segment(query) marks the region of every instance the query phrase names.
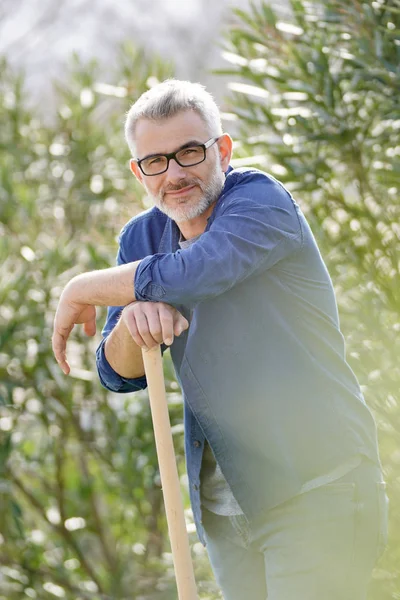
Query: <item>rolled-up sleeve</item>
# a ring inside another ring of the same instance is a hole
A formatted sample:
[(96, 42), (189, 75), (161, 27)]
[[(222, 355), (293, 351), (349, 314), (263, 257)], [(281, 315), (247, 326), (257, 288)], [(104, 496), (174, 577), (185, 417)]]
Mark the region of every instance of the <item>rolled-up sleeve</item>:
[(133, 379), (125, 378), (122, 377), (114, 371), (107, 361), (104, 350), (106, 338), (103, 338), (96, 351), (96, 363), (100, 381), (105, 388), (111, 391), (121, 393), (126, 393), (133, 392), (147, 388), (147, 381), (145, 376)]
[(148, 256), (141, 261), (136, 272), (134, 281), (135, 295), (138, 300), (161, 301), (174, 305), (184, 305), (191, 309), (199, 302), (223, 293), (252, 275), (270, 268), (293, 252), (300, 249), (302, 241), (302, 231), (296, 208), (288, 192), (278, 184), (268, 186), (268, 201), (242, 197), (227, 201), (206, 232), (193, 244), (188, 248), (171, 253)]

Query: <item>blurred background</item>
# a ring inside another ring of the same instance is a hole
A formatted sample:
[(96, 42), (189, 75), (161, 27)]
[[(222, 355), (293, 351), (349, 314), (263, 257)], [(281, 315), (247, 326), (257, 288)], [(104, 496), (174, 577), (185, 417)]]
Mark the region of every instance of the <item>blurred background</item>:
[[(101, 335), (89, 340), (77, 328), (68, 347), (73, 373), (65, 379), (52, 357), (50, 342), (53, 316), (62, 287), (75, 273), (114, 265), (119, 231), (126, 221), (148, 204), (128, 171), (129, 153), (123, 138), (123, 118), (131, 103), (146, 89), (169, 76), (201, 81), (212, 91), (220, 104), (226, 129), (235, 139), (234, 165), (252, 165), (272, 173), (292, 191), (311, 224), (335, 286), (349, 363), (355, 371), (378, 426), (382, 461), (391, 504), (389, 546), (374, 571), (369, 600), (400, 599), (400, 410), (399, 401), (400, 301), (399, 112), (400, 4), (398, 0), (293, 0), (286, 2), (186, 0), (118, 1), (0, 0), (0, 600), (48, 599), (85, 600), (165, 600), (177, 598), (146, 391), (131, 395), (113, 395), (100, 387), (94, 365), (94, 352)], [(195, 535), (188, 499), (183, 450), (182, 399), (167, 355), (165, 368), (171, 417), (200, 599), (216, 600), (219, 596), (204, 549)], [(99, 309), (99, 332), (106, 313)]]

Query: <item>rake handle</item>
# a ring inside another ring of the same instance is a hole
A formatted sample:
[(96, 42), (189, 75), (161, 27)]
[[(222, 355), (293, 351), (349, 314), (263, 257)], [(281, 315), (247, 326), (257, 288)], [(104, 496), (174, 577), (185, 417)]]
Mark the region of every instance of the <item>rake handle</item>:
[(198, 600), (188, 537), (184, 515), (184, 510), (175, 456), (165, 388), (161, 350), (159, 346), (149, 350), (142, 350), (143, 361), (147, 380), (154, 432), (163, 494), (175, 572), (179, 600)]

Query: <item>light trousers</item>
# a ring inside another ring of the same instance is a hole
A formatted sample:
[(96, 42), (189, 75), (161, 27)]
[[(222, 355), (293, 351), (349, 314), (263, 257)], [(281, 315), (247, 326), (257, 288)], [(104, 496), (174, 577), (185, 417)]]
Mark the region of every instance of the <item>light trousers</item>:
[(205, 529), (207, 548), (212, 568), (225, 600), (318, 600), (365, 600), (368, 586), (374, 566), (387, 544), (388, 501), (380, 467), (365, 459), (361, 464), (343, 477), (336, 481), (299, 495), (268, 511), (259, 523), (250, 525), (243, 515), (232, 517), (218, 516), (203, 508), (203, 524)]

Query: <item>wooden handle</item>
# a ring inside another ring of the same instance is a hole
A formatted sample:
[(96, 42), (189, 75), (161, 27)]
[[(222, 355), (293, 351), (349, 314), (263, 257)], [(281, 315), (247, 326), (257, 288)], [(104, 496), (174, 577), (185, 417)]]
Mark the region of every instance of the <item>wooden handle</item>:
[(147, 380), (155, 439), (166, 513), (178, 591), (178, 600), (198, 600), (188, 537), (184, 515), (184, 511), (176, 462), (166, 396), (162, 360), (161, 350), (159, 346), (155, 348), (142, 351), (143, 359)]

